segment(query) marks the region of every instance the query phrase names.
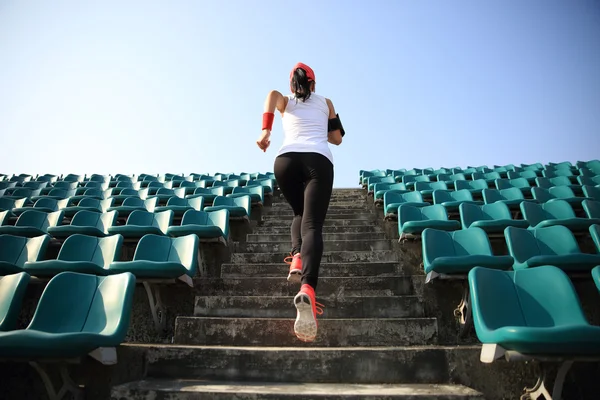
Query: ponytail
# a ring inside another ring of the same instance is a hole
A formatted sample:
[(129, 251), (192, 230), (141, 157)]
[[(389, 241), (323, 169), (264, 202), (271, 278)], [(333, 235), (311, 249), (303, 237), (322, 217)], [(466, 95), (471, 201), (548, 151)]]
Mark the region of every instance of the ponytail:
[(291, 89), (294, 94), (296, 99), (299, 99), (303, 102), (310, 98), (311, 92), (310, 81), (305, 70), (301, 68), (296, 68), (293, 73), (290, 84)]

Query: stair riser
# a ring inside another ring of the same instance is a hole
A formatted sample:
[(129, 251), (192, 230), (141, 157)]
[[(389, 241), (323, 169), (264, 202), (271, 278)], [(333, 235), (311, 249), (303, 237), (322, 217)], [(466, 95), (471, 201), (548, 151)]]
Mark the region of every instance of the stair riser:
[[(373, 218), (367, 219), (335, 219), (329, 218), (324, 221), (324, 228), (328, 227), (337, 226), (371, 226), (376, 224)], [(274, 219), (265, 219), (262, 223), (261, 227), (291, 227), (292, 218), (285, 219), (279, 218)]]
[[(324, 241), (324, 251), (368, 251), (391, 250), (391, 241), (387, 240), (380, 240), (364, 241), (356, 240), (354, 241)], [(234, 245), (234, 252), (249, 253), (254, 253), (291, 252), (291, 242), (273, 242), (269, 243), (245, 243)]]
[[(353, 202), (341, 203), (337, 202), (329, 204), (328, 212), (335, 211), (343, 211), (348, 212), (348, 210), (356, 210), (360, 212), (365, 211), (365, 212), (374, 210), (370, 202), (359, 201), (361, 202), (357, 202)], [(270, 207), (264, 208), (269, 212), (292, 212), (292, 208), (288, 203), (282, 202), (284, 203), (275, 203)]]
[[(360, 206), (334, 206), (328, 207), (327, 215), (348, 214), (359, 213), (371, 213), (374, 211), (372, 208), (368, 208), (365, 204)], [(268, 208), (268, 207), (264, 209), (265, 211), (265, 215), (274, 216), (278, 216), (282, 215), (284, 216), (293, 215), (293, 209), (290, 207), (276, 207)]]
[[(352, 226), (346, 225), (348, 226), (323, 226), (323, 234), (350, 234), (373, 233), (383, 234), (383, 229), (377, 225), (368, 225)], [(253, 234), (258, 235), (276, 235), (285, 234), (290, 235), (291, 225), (292, 224), (288, 223), (283, 226), (275, 227), (276, 226), (266, 227), (257, 227), (253, 229)]]
[[(228, 381), (297, 382), (366, 383), (445, 383), (449, 381), (449, 376), (447, 355), (444, 349), (424, 349), (417, 347), (407, 348), (365, 349), (299, 348), (268, 351), (259, 348), (247, 349), (231, 347), (209, 348), (155, 348), (150, 349), (147, 356), (149, 377), (162, 378), (197, 378)], [(469, 350), (474, 353), (479, 350)]]
[[(382, 232), (378, 233), (348, 233), (330, 234), (324, 233), (323, 238), (325, 242), (331, 241), (348, 240), (357, 240), (368, 241), (385, 240), (387, 236)], [(273, 242), (291, 242), (291, 236), (288, 229), (288, 234), (255, 234), (247, 235), (247, 243)]]
[[(398, 263), (392, 262), (387, 263), (372, 263), (350, 264), (321, 264), (319, 271), (319, 277), (344, 277), (367, 276), (385, 276), (396, 275), (398, 271)], [(286, 277), (288, 273), (289, 269), (288, 265), (281, 263), (279, 264), (250, 264), (246, 265), (236, 264), (224, 264), (222, 267), (221, 278), (233, 277), (241, 278), (248, 277)]]
[[(262, 318), (296, 318), (296, 310), (293, 304), (293, 297), (250, 297), (216, 296), (212, 297), (198, 296), (195, 301), (194, 315), (198, 317)], [(415, 296), (398, 296), (394, 297), (346, 297), (327, 301), (325, 312), (318, 320), (332, 318), (414, 318), (423, 317), (424, 313), (423, 303)]]
[[(364, 262), (391, 261), (398, 261), (398, 254), (394, 251), (348, 251), (344, 252), (336, 251), (334, 252), (324, 252), (321, 261), (323, 263)], [(231, 263), (237, 264), (266, 263), (283, 263), (284, 258), (288, 256), (290, 249), (275, 253), (235, 253), (231, 255)]]
[[(359, 213), (327, 214), (325, 221), (332, 220), (375, 220), (376, 216), (375, 213)], [(278, 220), (291, 221), (294, 216), (290, 213), (291, 214), (265, 214), (263, 217), (265, 222), (269, 221)]]
[[(375, 278), (371, 277), (349, 278), (325, 278), (318, 279), (318, 299), (322, 300), (328, 297), (361, 296), (396, 296), (413, 294), (413, 286), (411, 277), (391, 277)], [(222, 279), (200, 279), (196, 281), (196, 289), (198, 294), (211, 296), (295, 296), (298, 292), (300, 284), (291, 284), (284, 278), (278, 279), (269, 278), (263, 279), (249, 279), (245, 278), (237, 279), (232, 278)]]

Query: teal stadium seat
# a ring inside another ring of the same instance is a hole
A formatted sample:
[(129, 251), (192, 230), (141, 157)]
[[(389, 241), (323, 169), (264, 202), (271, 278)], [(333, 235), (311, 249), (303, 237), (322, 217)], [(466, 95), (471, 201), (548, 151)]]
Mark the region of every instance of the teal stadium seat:
[(403, 204), (409, 205), (417, 207), (421, 207), (430, 205), (430, 202), (424, 202), (422, 196), (419, 192), (413, 192), (401, 193), (393, 191), (389, 191), (384, 194), (384, 212), (386, 216), (391, 215), (397, 215), (399, 206)]
[(128, 330), (135, 286), (135, 277), (127, 273), (104, 277), (68, 272), (64, 272), (54, 277), (45, 288), (29, 326), (25, 329), (0, 333), (0, 357), (15, 359), (64, 359), (81, 357), (99, 348), (108, 347), (115, 347), (122, 343)]
[(489, 240), (484, 230), (476, 227), (463, 230), (449, 232), (431, 229), (425, 229), (422, 234), (422, 248), (424, 269), (427, 275), (427, 280), (431, 280), (436, 276), (442, 274), (453, 274), (466, 275), (473, 267), (480, 266), (497, 269), (510, 269), (514, 261), (511, 256), (494, 256)]
[(493, 183), (498, 179), (502, 179), (499, 173), (495, 172), (488, 172), (484, 173), (480, 172), (476, 172), (472, 174), (472, 179), (473, 181), (478, 180), (483, 180), (489, 185)]
[(0, 277), (0, 332), (11, 331), (17, 328), (17, 324), (22, 304), (30, 278), (28, 274), (24, 272), (21, 272), (3, 276)]
[(26, 262), (31, 261), (37, 261), (44, 258), (50, 238), (47, 234), (31, 238), (2, 234), (0, 237), (0, 275), (7, 275), (22, 272)]
[(436, 190), (448, 190), (448, 187), (445, 182), (415, 182), (415, 191), (418, 191), (424, 197), (432, 197), (433, 192)]
[(446, 210), (442, 205), (434, 205), (422, 207), (416, 207), (408, 205), (400, 205), (398, 211), (398, 225), (400, 240), (408, 236), (420, 236), (424, 229), (429, 228), (440, 230), (451, 231), (460, 229), (459, 221), (449, 220)]
[(0, 226), (4, 225), (4, 224), (8, 219), (9, 211), (0, 211)]
[(536, 178), (536, 186), (544, 188), (549, 189), (554, 186), (568, 186), (576, 195), (580, 195), (582, 192), (582, 188), (580, 185), (572, 184), (568, 177), (564, 177), (546, 178), (542, 177), (540, 178)]
[(159, 212), (151, 212), (139, 210), (135, 210), (128, 217), (125, 225), (114, 225), (108, 228), (109, 235), (119, 234), (126, 238), (130, 238), (135, 239), (140, 238), (147, 234), (162, 235), (166, 235), (168, 227), (171, 225), (173, 218), (174, 212), (170, 210)]
[(545, 228), (540, 228), (531, 230), (511, 227), (506, 228), (505, 236), (509, 252), (515, 261), (513, 266), (514, 270), (550, 265), (558, 267), (566, 271), (589, 271), (595, 266), (600, 264), (600, 255), (582, 253), (572, 232), (564, 226), (553, 226)]
[(398, 193), (406, 193), (410, 191), (406, 187), (403, 183), (396, 183), (392, 184), (382, 183), (378, 183), (374, 185), (374, 203), (382, 203), (384, 195), (387, 191), (394, 191)]
[(65, 208), (68, 205), (69, 199), (57, 200), (50, 198), (42, 197), (34, 203), (33, 207), (28, 207), (14, 208), (12, 211), (14, 215), (18, 216), (22, 214), (23, 212), (33, 210), (49, 213), (61, 210)]
[(455, 186), (456, 190), (469, 190), (473, 194), (480, 195), (484, 189), (488, 189), (488, 184), (484, 179), (480, 179), (476, 180), (468, 181), (470, 180), (462, 181), (464, 180), (459, 180), (455, 182)]
[(131, 197), (124, 200), (123, 205), (115, 207), (111, 207), (106, 211), (117, 211), (118, 215), (118, 218), (125, 218), (129, 216), (133, 211), (139, 210), (144, 211), (153, 212), (157, 204), (158, 199), (154, 197), (145, 200), (135, 197)]
[(507, 205), (501, 202), (490, 204), (480, 206), (466, 203), (460, 205), (459, 209), (462, 228), (465, 229), (476, 227), (482, 229), (488, 234), (503, 234), (505, 229), (510, 226), (523, 228), (527, 228), (530, 224), (526, 221), (513, 219), (510, 211)]
[(221, 210), (225, 209), (229, 210), (230, 218), (249, 218), (251, 211), (251, 198), (248, 194), (240, 197), (229, 197), (217, 196), (213, 202), (213, 206), (205, 207), (204, 211), (209, 212)]
[(507, 175), (508, 179), (512, 180), (515, 179), (526, 179), (530, 186), (535, 184), (536, 179), (539, 175), (535, 172), (537, 171), (529, 170), (524, 170), (526, 171), (519, 172), (513, 171), (509, 171)]
[(50, 277), (60, 273), (68, 271), (88, 274), (105, 275), (109, 274), (108, 268), (111, 263), (119, 259), (123, 241), (123, 237), (119, 235), (114, 235), (100, 238), (98, 237), (75, 234), (68, 237), (61, 246), (57, 259), (53, 260), (35, 261), (25, 263), (24, 270), (32, 276), (43, 277)]
[(446, 208), (447, 212), (453, 213), (458, 211), (460, 205), (464, 203), (473, 204), (480, 205), (478, 204), (483, 204), (483, 201), (475, 201), (470, 191), (466, 189), (462, 189), (453, 191), (443, 190), (435, 190), (433, 193), (433, 202), (437, 205), (441, 205)]
[(76, 204), (86, 198), (91, 198), (99, 200), (103, 200), (107, 198), (109, 190), (106, 191), (106, 192), (96, 188), (85, 189), (85, 190), (82, 194), (69, 197), (70, 204)]
[(599, 291), (600, 291), (600, 265), (598, 266), (596, 266), (592, 271), (592, 278), (595, 284)]
[(556, 200), (541, 204), (536, 204), (528, 202), (523, 202), (520, 207), (524, 219), (527, 220), (531, 228), (540, 228), (558, 225), (562, 225), (567, 227), (574, 232), (580, 232), (589, 229), (589, 226), (596, 223), (600, 223), (600, 219), (588, 218), (577, 218), (572, 207), (565, 200)]
[(525, 196), (531, 196), (531, 191), (532, 189), (530, 183), (524, 178), (519, 178), (515, 179), (498, 179), (495, 181), (495, 185), (498, 190), (514, 188), (517, 188), (522, 191)]
[(72, 205), (62, 209), (64, 213), (65, 217), (69, 218), (81, 211), (90, 211), (98, 213), (102, 213), (106, 212), (113, 206), (113, 202), (112, 197), (104, 200), (99, 200), (96, 198), (88, 197), (90, 198), (85, 198), (79, 201), (76, 205)]
[(600, 253), (600, 225), (596, 224), (595, 224), (591, 226), (590, 225), (589, 231), (593, 241), (596, 247), (597, 252)]
[(192, 195), (187, 195), (186, 198), (188, 199), (200, 197), (204, 197), (204, 205), (213, 204), (214, 200), (217, 196), (225, 196), (225, 192), (224, 187), (212, 187), (210, 188), (197, 188)]
[(600, 201), (600, 186), (590, 186), (586, 185), (582, 187), (583, 194), (587, 197), (596, 201)]
[(494, 357), (484, 358), (484, 353), (493, 354), (498, 352), (486, 352), (486, 345), (497, 345), (506, 350), (528, 355), (582, 355), (589, 356), (600, 353), (600, 327), (590, 325), (584, 315), (578, 297), (570, 280), (561, 269), (551, 266), (544, 266), (536, 268), (513, 271), (501, 271), (478, 267), (470, 271), (469, 278), (474, 326), (478, 338), (484, 345), (482, 352), (482, 362), (492, 362)]
[(396, 183), (395, 178), (392, 176), (386, 176), (382, 177), (369, 177), (367, 183), (368, 188), (368, 192), (373, 192), (374, 190), (374, 185), (378, 183), (385, 183), (392, 184)]
[(198, 257), (197, 259), (199, 238), (194, 234), (174, 238), (149, 234), (141, 238), (137, 246), (134, 254), (133, 261), (117, 262), (113, 262), (109, 268), (111, 273), (130, 272), (140, 279), (180, 279), (192, 286), (192, 278), (196, 275), (197, 269)]
[(168, 235), (175, 237), (186, 236), (194, 233), (201, 241), (212, 240), (222, 238), (226, 243), (229, 236), (229, 210), (224, 209), (222, 210), (209, 212), (192, 210), (186, 212), (183, 217), (180, 226), (170, 226), (167, 231)]
[(536, 187), (532, 188), (532, 194), (534, 199), (540, 203), (544, 203), (557, 200), (563, 200), (570, 204), (571, 206), (576, 207), (581, 207), (581, 202), (587, 198), (583, 197), (577, 197), (570, 187), (566, 186), (555, 186), (547, 189)]
[(154, 211), (156, 213), (167, 211), (172, 211), (174, 217), (179, 217), (183, 216), (186, 211), (190, 210), (194, 210), (201, 211), (204, 207), (204, 197), (186, 198), (182, 198), (175, 196), (170, 198), (167, 202), (166, 206), (156, 207)]
[(0, 235), (6, 234), (27, 237), (34, 237), (43, 235), (47, 233), (48, 228), (60, 225), (63, 219), (63, 211), (58, 211), (49, 213), (33, 210), (28, 210), (21, 214), (18, 218), (14, 226), (0, 226)]
[(50, 227), (48, 229), (48, 234), (57, 239), (63, 239), (75, 234), (100, 237), (108, 236), (108, 228), (112, 227), (116, 222), (117, 218), (117, 212), (113, 211), (102, 213), (91, 211), (83, 210), (77, 212), (73, 217), (69, 225), (65, 225)]
[(600, 219), (600, 201), (595, 201), (586, 199), (582, 201), (582, 206), (587, 217), (591, 219)]
[(404, 175), (402, 181), (409, 190), (413, 190), (417, 182), (430, 182), (430, 179), (428, 175)]
[(0, 211), (7, 211), (7, 213), (6, 218), (10, 218), (15, 217), (15, 213), (14, 215), (12, 211), (14, 208), (19, 208), (24, 207), (26, 200), (25, 198), (19, 199), (12, 199), (1, 197), (0, 198)]
[(492, 204), (497, 202), (501, 202), (505, 204), (512, 210), (519, 209), (520, 204), (523, 202), (535, 202), (535, 200), (525, 199), (523, 193), (519, 188), (512, 188), (499, 190), (493, 189), (484, 189), (482, 193), (485, 204)]
[(244, 187), (234, 187), (232, 194), (227, 195), (227, 197), (241, 197), (247, 195), (249, 195), (253, 204), (263, 204), (265, 195), (263, 186), (248, 186)]

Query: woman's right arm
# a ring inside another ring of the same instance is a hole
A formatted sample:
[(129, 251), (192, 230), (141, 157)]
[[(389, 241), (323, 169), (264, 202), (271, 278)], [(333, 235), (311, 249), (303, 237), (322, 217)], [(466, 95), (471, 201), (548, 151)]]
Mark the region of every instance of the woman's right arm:
[[(328, 142), (335, 145), (340, 145), (342, 142), (342, 136), (340, 128), (335, 130), (331, 131), (328, 132)], [(337, 118), (337, 113), (336, 115), (335, 109), (331, 100), (327, 99), (326, 100), (329, 110), (329, 119), (332, 119)]]

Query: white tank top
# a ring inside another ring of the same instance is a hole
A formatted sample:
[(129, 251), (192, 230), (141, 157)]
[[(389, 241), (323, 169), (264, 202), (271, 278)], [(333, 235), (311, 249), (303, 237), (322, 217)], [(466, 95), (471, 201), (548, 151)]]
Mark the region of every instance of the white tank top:
[(288, 102), (282, 118), (284, 137), (284, 141), (277, 155), (279, 155), (289, 152), (312, 152), (321, 154), (328, 158), (333, 164), (333, 156), (328, 144), (328, 129), (329, 109), (325, 97), (312, 93), (310, 98), (304, 102), (295, 98), (293, 94), (287, 96)]

